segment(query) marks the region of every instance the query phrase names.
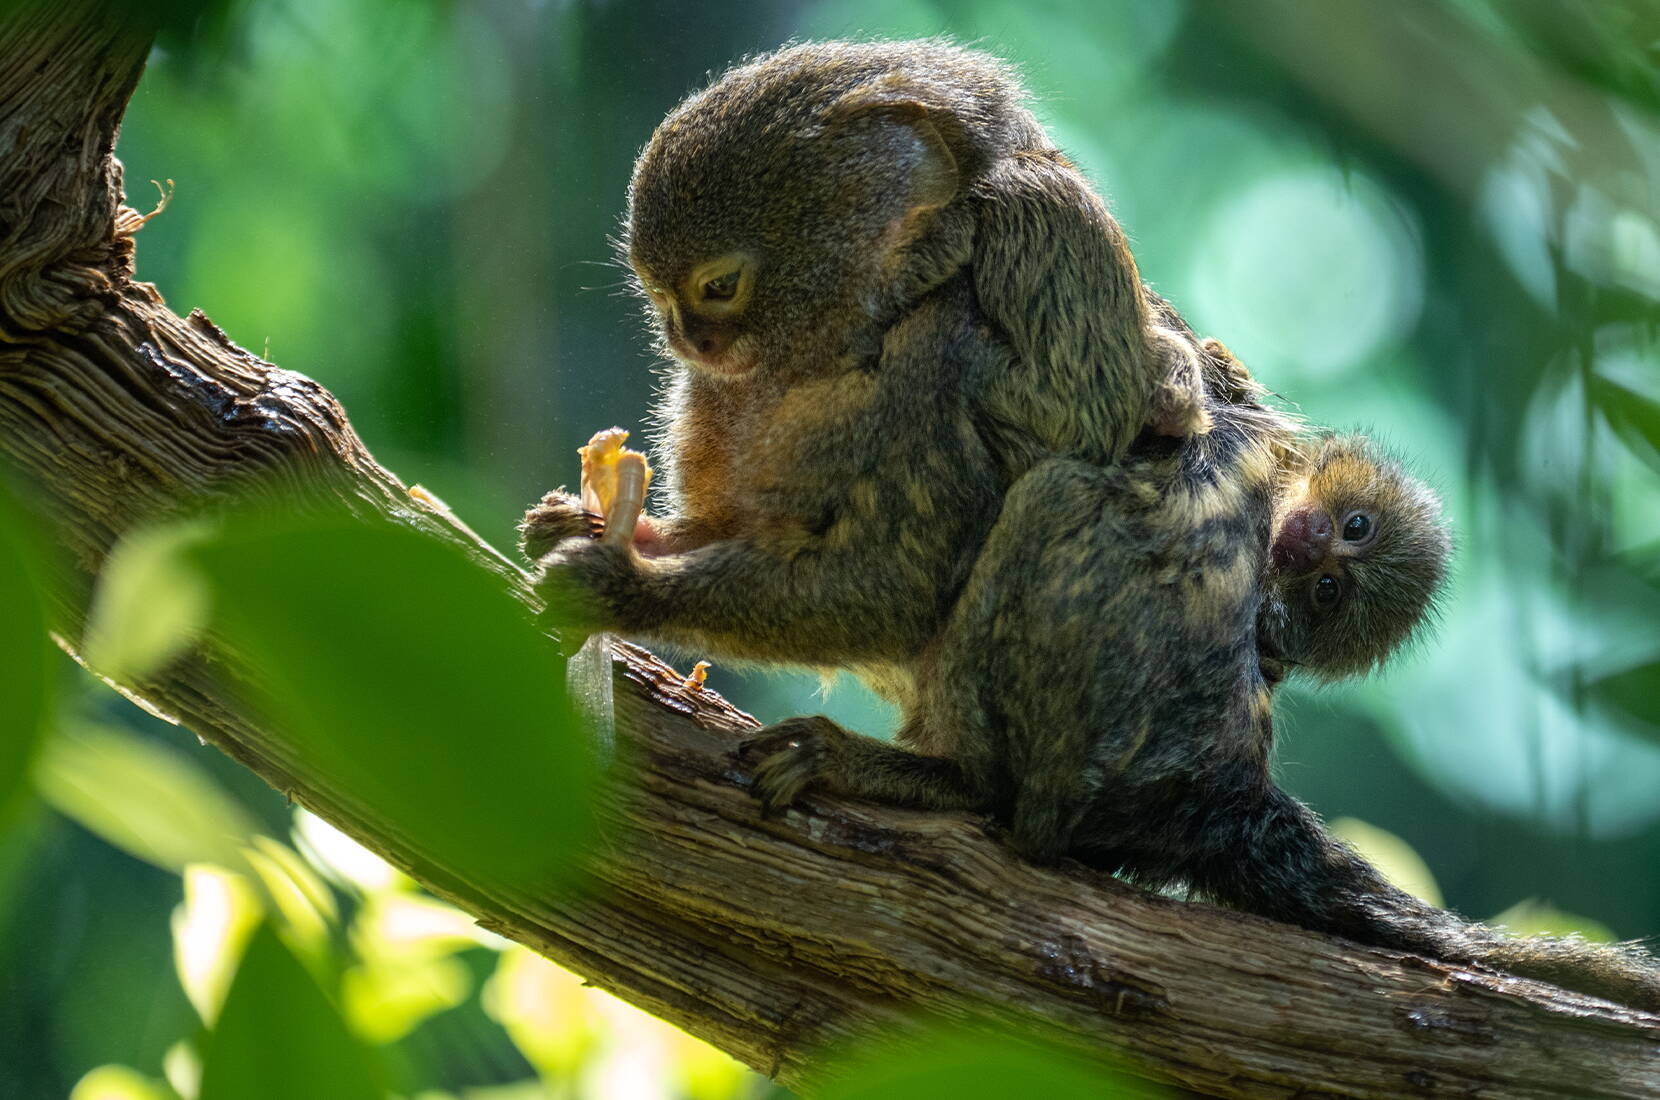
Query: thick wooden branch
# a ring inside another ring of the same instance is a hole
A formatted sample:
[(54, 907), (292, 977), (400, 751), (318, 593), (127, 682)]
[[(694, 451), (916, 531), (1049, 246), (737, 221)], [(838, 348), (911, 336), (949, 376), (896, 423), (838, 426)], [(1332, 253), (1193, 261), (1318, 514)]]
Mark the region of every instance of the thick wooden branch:
[[(179, 721), (496, 930), (792, 1085), (810, 1084), (821, 1047), (869, 1030), (903, 1031), (915, 1009), (960, 1016), (990, 1007), (1075, 1050), (1208, 1095), (1229, 1097), (1660, 1096), (1660, 1020), (1542, 985), (1368, 949), (1237, 914), (1153, 897), (1082, 869), (1037, 869), (1012, 857), (980, 821), (819, 799), (779, 821), (760, 820), (732, 752), (735, 735), (753, 723), (711, 692), (686, 693), (668, 668), (641, 650), (619, 648), (618, 736), (637, 768), (606, 812), (612, 832), (580, 896), (513, 897), (418, 849), (239, 705), (227, 672), (205, 652), (128, 691), (139, 704)], [(0, 30), (0, 454), (54, 519), (65, 575), (61, 630), (73, 651), (94, 575), (121, 532), (240, 492), (305, 487), (464, 546), (528, 601), (525, 577), (448, 515), (419, 502), (366, 452), (329, 393), (240, 349), (198, 312), (180, 320), (150, 287), (130, 279), (135, 214), (119, 206), (120, 170), (111, 153), (115, 128), (148, 44), (87, 5), (66, 13), (14, 13)]]

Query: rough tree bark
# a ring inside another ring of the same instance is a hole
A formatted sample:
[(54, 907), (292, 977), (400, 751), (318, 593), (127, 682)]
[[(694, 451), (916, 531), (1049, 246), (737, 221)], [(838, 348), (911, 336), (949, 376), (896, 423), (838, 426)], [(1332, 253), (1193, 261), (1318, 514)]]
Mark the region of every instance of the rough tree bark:
[[(1037, 869), (1012, 858), (974, 820), (817, 799), (779, 822), (759, 819), (731, 753), (734, 735), (753, 723), (711, 692), (685, 694), (670, 669), (639, 649), (620, 647), (618, 726), (641, 766), (606, 815), (631, 839), (596, 858), (582, 897), (508, 897), (411, 845), (240, 708), (213, 653), (201, 653), (126, 691), (143, 707), (174, 718), (498, 931), (791, 1085), (810, 1084), (819, 1047), (871, 1029), (902, 1032), (913, 1009), (955, 1015), (990, 1004), (1092, 1058), (1124, 1060), (1139, 1072), (1215, 1097), (1660, 1096), (1660, 1019), (1541, 985), (1345, 943), (1217, 909), (1156, 898), (1079, 869)], [(465, 547), (528, 601), (524, 575), (450, 516), (420, 503), (367, 453), (329, 393), (242, 350), (198, 311), (181, 320), (132, 272), (133, 236), (142, 219), (124, 206), (114, 136), (149, 43), (88, 1), (0, 16), (0, 456), (53, 518), (66, 581), (60, 615), (66, 647), (74, 650), (93, 576), (122, 531), (248, 489), (306, 487)]]

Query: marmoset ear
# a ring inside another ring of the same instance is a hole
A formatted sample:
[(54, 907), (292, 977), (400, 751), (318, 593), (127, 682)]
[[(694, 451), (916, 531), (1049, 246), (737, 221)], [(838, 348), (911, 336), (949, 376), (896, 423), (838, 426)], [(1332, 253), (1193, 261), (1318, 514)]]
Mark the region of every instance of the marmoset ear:
[(907, 177), (908, 205), (914, 214), (944, 207), (956, 197), (963, 182), (958, 157), (953, 151), (953, 137), (958, 147), (963, 147), (956, 121), (945, 110), (929, 107), (906, 81), (891, 78), (847, 94), (830, 109), (828, 122), (833, 126), (868, 119), (880, 126), (891, 127), (890, 137), (913, 143), (916, 154)]

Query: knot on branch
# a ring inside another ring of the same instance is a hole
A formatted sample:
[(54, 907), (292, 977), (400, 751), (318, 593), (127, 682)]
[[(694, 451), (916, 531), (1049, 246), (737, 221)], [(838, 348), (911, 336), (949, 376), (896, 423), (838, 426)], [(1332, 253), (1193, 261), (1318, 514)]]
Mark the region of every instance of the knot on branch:
[(121, 167), (111, 153), (121, 117), (138, 77), (149, 40), (90, 0), (67, 3), (23, 3), (8, 5), (0, 22), (0, 206), (0, 341), (23, 344), (47, 333), (80, 331), (94, 322), (131, 268), (131, 240), (114, 231), (122, 188)]

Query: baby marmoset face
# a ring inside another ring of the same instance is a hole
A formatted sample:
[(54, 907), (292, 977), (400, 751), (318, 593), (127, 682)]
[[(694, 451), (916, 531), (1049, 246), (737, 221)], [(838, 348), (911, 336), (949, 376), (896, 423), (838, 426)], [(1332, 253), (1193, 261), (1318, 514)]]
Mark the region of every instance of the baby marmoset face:
[(1451, 544), (1437, 495), (1365, 436), (1329, 435), (1311, 444), (1306, 470), (1286, 488), (1275, 516), (1270, 575), (1259, 627), (1266, 653), (1325, 680), (1363, 673), (1386, 660), (1428, 616), (1446, 573)]

